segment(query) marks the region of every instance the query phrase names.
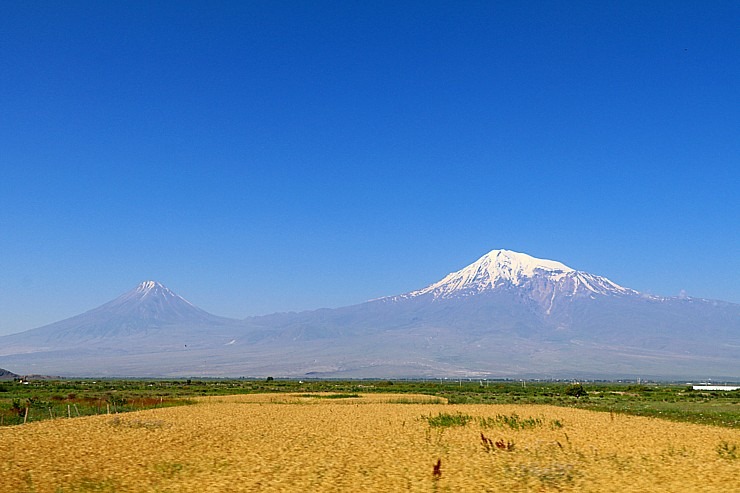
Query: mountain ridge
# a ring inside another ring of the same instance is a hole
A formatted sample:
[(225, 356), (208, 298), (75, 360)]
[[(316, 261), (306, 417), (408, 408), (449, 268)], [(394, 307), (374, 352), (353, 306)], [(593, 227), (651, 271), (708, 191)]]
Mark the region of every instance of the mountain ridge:
[(1, 368), (0, 369), (0, 381), (9, 380), (15, 380), (19, 378), (20, 378), (20, 376), (8, 370)]
[(204, 312), (157, 281), (146, 281), (110, 302), (75, 317), (0, 339), (0, 362), (29, 373), (105, 376), (275, 376), (398, 377), (552, 375), (689, 377), (697, 374), (703, 377), (740, 378), (740, 305), (685, 297), (667, 298), (645, 295), (599, 276), (570, 268), (564, 264), (506, 250), (493, 250), (469, 265), (420, 290), (340, 308), (268, 315), (235, 320)]
[(526, 254), (507, 250), (493, 250), (467, 266), (422, 289), (386, 298), (393, 299), (406, 299), (421, 296), (430, 295), (435, 299), (444, 299), (479, 295), (486, 292), (514, 288), (527, 293), (529, 297), (543, 306), (547, 314), (552, 312), (556, 297), (571, 297), (601, 295), (632, 296), (646, 296), (633, 289), (623, 287), (604, 277), (577, 270), (557, 261), (536, 258)]

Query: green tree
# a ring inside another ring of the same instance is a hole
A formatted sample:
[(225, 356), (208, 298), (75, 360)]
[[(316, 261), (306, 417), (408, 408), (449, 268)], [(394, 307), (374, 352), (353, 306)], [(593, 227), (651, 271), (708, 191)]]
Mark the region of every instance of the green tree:
[(578, 398), (588, 395), (588, 393), (585, 389), (582, 384), (579, 383), (575, 384), (569, 385), (565, 391), (565, 395), (572, 396)]

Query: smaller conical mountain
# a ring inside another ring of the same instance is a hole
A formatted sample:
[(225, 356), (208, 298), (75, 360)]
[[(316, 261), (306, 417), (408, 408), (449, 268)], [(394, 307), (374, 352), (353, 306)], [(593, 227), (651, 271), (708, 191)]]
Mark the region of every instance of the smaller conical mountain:
[(123, 326), (136, 327), (154, 327), (178, 323), (210, 323), (218, 321), (222, 318), (211, 314), (195, 306), (160, 283), (155, 281), (144, 281), (132, 290), (105, 304), (80, 316), (87, 318), (102, 318), (110, 320), (119, 320)]
[(151, 347), (172, 344), (172, 340), (184, 337), (191, 339), (194, 333), (201, 339), (210, 330), (234, 326), (238, 321), (211, 314), (195, 306), (160, 283), (152, 280), (146, 281), (111, 301), (82, 314), (48, 325), (3, 338), (4, 345), (0, 349), (0, 355), (9, 353), (11, 349), (26, 348), (30, 351), (47, 350), (57, 350), (82, 347), (89, 348), (97, 345), (126, 344), (138, 344)]

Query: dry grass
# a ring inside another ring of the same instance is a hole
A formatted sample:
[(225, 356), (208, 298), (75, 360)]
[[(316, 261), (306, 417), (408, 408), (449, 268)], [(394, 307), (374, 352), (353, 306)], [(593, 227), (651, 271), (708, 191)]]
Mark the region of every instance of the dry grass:
[[(728, 451), (740, 443), (740, 434), (737, 430), (547, 406), (429, 404), (429, 396), (377, 395), (335, 399), (266, 394), (200, 399), (198, 405), (136, 412), (123, 415), (54, 420), (0, 429), (0, 489), (3, 493), (132, 492), (345, 491), (562, 491), (621, 492), (732, 491), (739, 483), (740, 459)], [(443, 414), (471, 416), (469, 420), (448, 426), (430, 426), (430, 418)], [(535, 425), (522, 427), (496, 424), (514, 415)]]

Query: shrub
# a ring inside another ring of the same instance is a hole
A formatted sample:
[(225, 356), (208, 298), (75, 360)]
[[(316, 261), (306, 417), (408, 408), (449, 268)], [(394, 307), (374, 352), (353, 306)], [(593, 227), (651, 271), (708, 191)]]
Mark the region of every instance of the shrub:
[(507, 427), (514, 430), (523, 429), (529, 429), (542, 426), (542, 419), (533, 417), (523, 418), (520, 417), (514, 412), (511, 416), (497, 414), (495, 417), (483, 418), (479, 418), (479, 425), (484, 428), (489, 428), (498, 427), (503, 428)]
[(578, 398), (588, 395), (588, 393), (585, 389), (582, 384), (578, 383), (579, 384), (573, 384), (568, 386), (565, 391), (566, 395)]
[(425, 419), (431, 427), (439, 427), (466, 426), (473, 418), (469, 415), (460, 413), (454, 414), (440, 412), (437, 416), (422, 416), (422, 419)]

